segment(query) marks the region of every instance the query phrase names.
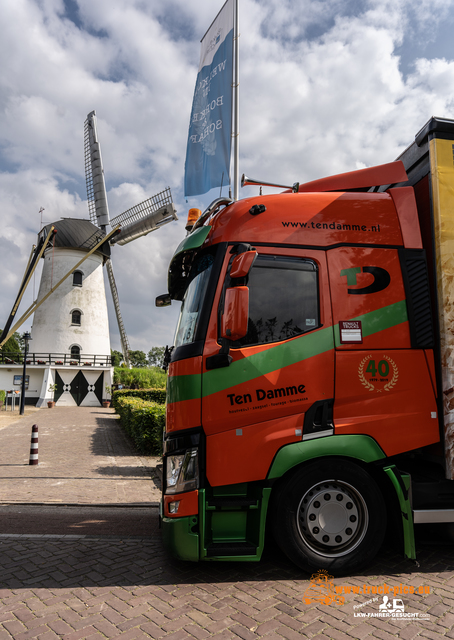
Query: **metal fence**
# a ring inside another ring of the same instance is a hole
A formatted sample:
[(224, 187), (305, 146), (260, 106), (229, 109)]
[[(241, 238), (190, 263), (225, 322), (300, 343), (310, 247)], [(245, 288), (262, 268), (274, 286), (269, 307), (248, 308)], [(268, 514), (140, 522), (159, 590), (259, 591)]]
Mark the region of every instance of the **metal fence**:
[[(43, 365), (66, 366), (112, 366), (111, 355), (88, 355), (82, 354), (75, 356), (70, 354), (52, 353), (27, 353), (26, 361), (27, 365)], [(23, 365), (24, 361), (24, 357), (23, 353), (6, 352), (0, 351), (0, 365)]]

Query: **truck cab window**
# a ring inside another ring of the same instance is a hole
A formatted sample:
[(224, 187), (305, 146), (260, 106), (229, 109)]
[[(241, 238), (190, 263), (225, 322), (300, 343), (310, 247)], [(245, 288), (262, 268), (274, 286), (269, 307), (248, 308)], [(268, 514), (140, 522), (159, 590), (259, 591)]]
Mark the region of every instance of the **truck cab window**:
[(183, 298), (180, 314), (175, 336), (174, 346), (176, 347), (188, 344), (194, 342), (199, 319), (214, 261), (214, 256), (211, 254), (206, 254), (198, 259), (192, 268), (191, 279)]
[(233, 343), (232, 348), (282, 341), (319, 327), (319, 314), (317, 268), (313, 261), (296, 258), (261, 255), (257, 259), (249, 275), (248, 281), (249, 293), (249, 311), (248, 332), (245, 337)]

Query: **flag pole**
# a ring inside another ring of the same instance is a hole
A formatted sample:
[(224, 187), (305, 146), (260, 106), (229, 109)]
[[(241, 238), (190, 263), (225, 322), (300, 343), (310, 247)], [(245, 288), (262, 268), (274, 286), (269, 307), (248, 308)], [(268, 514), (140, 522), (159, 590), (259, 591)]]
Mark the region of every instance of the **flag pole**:
[(236, 202), (239, 198), (239, 13), (238, 8), (239, 0), (234, 0), (235, 11), (234, 20), (233, 48), (234, 64), (233, 93), (233, 129), (232, 133), (233, 141), (233, 198)]

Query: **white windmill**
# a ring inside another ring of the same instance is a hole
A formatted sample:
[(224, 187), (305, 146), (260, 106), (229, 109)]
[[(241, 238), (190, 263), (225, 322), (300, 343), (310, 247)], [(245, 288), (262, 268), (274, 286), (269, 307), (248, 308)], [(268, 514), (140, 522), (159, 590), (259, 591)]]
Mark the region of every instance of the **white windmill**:
[[(99, 406), (104, 396), (105, 386), (111, 384), (110, 345), (107, 310), (102, 267), (106, 266), (122, 343), (123, 356), (128, 363), (129, 346), (120, 310), (119, 300), (111, 260), (111, 244), (122, 245), (143, 236), (177, 218), (169, 188), (117, 216), (110, 221), (100, 147), (97, 132), (95, 111), (87, 115), (84, 132), (85, 166), (90, 220), (65, 218), (43, 227), (38, 236), (37, 247), (33, 248), (16, 302), (0, 339), (0, 346), (34, 313), (31, 348), (27, 358), (30, 382), (36, 388), (26, 393), (27, 399), (40, 405), (54, 394), (58, 404), (69, 405)], [(15, 325), (11, 328), (21, 297), (41, 256), (44, 261), (38, 297)], [(0, 363), (9, 367), (6, 371), (16, 379), (15, 362), (2, 353)]]

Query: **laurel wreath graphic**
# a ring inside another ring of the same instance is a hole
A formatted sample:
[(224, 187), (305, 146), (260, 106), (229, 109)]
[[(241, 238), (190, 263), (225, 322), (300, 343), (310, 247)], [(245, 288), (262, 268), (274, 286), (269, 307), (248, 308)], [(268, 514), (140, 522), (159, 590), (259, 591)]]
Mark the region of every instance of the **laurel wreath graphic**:
[(385, 361), (386, 360), (390, 363), (393, 368), (393, 376), (390, 382), (385, 385), (384, 388), (385, 391), (389, 391), (391, 389), (396, 385), (399, 375), (397, 366), (395, 362), (388, 356), (384, 356)]
[(366, 356), (360, 363), (358, 370), (358, 374), (361, 382), (365, 387), (371, 391), (375, 390), (375, 386), (366, 379), (364, 375), (364, 366), (366, 363), (372, 356)]
[[(399, 376), (397, 364), (388, 356), (384, 355), (383, 358), (389, 362), (392, 367), (393, 371), (393, 375), (391, 379), (388, 383), (384, 385), (383, 389), (376, 389), (377, 393), (381, 393), (383, 390), (388, 391), (392, 389), (396, 385)], [(360, 363), (358, 369), (358, 373), (360, 381), (367, 390), (374, 391), (376, 386), (365, 378), (364, 371), (364, 367), (368, 360), (369, 360), (373, 357), (370, 355), (364, 358)]]

